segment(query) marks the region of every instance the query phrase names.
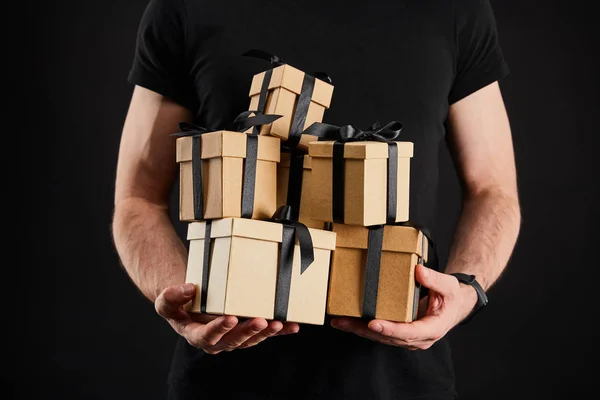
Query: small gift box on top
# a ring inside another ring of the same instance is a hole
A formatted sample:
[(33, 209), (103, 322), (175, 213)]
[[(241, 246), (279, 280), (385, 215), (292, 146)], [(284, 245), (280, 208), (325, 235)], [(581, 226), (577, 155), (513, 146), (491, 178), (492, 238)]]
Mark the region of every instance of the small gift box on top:
[(302, 323), (322, 325), (324, 321), (331, 250), (335, 249), (335, 232), (305, 228), (304, 233), (289, 221), (280, 223), (239, 218), (227, 218), (213, 221), (191, 223), (188, 230), (189, 252), (186, 281), (197, 285), (196, 297), (188, 307), (188, 311), (215, 314), (224, 314), (250, 318), (257, 317)]
[(312, 75), (286, 64), (278, 57), (259, 50), (251, 50), (243, 55), (260, 58), (270, 61), (274, 68), (254, 75), (250, 90), (250, 109), (269, 114), (281, 115), (283, 117), (270, 124), (263, 125), (260, 129), (260, 134), (278, 137), (290, 148), (298, 148), (306, 151), (308, 147), (308, 142), (319, 139), (301, 132), (315, 122), (322, 122), (325, 110), (329, 108), (334, 88), (326, 74), (316, 74)]
[(362, 131), (350, 126), (334, 127), (319, 123), (312, 126), (306, 131), (310, 132), (324, 126), (330, 132), (318, 134), (328, 138), (333, 136), (338, 141), (312, 141), (309, 146), (309, 154), (312, 158), (312, 193), (314, 197), (311, 219), (361, 226), (369, 226), (407, 221), (409, 217), (410, 160), (413, 155), (413, 143), (388, 140), (382, 134), (388, 133), (392, 137), (397, 137), (402, 126), (391, 123), (382, 128), (366, 131)]
[(369, 228), (338, 224), (333, 224), (333, 230), (337, 235), (337, 246), (332, 259), (328, 297), (327, 313), (331, 315), (382, 319), (400, 322), (411, 322), (416, 318), (419, 299), (419, 287), (415, 280), (415, 268), (417, 264), (426, 262), (428, 258), (428, 240), (422, 231), (408, 226), (381, 226)]
[[(195, 221), (228, 217), (241, 217), (257, 219), (267, 219), (276, 211), (276, 196), (277, 164), (280, 159), (280, 140), (274, 137), (249, 135), (241, 132), (224, 130), (212, 132), (204, 128), (189, 124), (181, 124), (183, 131), (179, 133), (176, 143), (176, 160), (180, 166), (180, 221)], [(263, 119), (256, 121), (270, 121), (274, 118)], [(242, 131), (247, 125), (242, 125)]]
[(311, 156), (300, 154), (281, 153), (281, 159), (278, 165), (277, 186), (277, 206), (289, 205), (294, 210), (298, 210), (298, 215), (294, 217), (300, 222), (311, 228), (324, 229), (325, 223), (322, 221), (310, 219), (311, 211), (315, 206), (315, 197), (312, 192), (312, 161)]

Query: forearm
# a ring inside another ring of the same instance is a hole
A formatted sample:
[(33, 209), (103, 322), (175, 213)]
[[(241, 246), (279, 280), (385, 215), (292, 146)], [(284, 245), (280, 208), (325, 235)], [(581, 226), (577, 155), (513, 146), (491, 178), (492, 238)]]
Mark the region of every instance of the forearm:
[(136, 285), (149, 300), (154, 301), (164, 288), (173, 285), (184, 283), (187, 257), (185, 248), (175, 231), (168, 215), (166, 208), (151, 203), (141, 198), (129, 198), (118, 203), (115, 208), (113, 223), (113, 234), (116, 247), (122, 263), (130, 277)]
[(520, 227), (520, 216), (519, 205), (516, 193), (510, 195), (508, 191), (497, 190), (484, 190), (478, 193), (465, 195), (462, 211), (457, 226), (445, 273), (461, 272), (474, 275), (485, 290), (490, 288), (500, 275), (506, 266), (514, 248)]

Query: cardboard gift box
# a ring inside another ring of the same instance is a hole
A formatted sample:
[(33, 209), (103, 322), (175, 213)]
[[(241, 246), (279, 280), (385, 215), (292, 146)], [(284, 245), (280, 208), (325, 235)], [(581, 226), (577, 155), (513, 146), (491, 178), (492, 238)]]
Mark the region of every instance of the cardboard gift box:
[(257, 110), (266, 114), (274, 114), (283, 116), (270, 124), (263, 125), (260, 129), (260, 134), (275, 136), (287, 142), (291, 135), (300, 135), (299, 143), (294, 143), (291, 147), (306, 150), (309, 142), (318, 139), (310, 135), (301, 135), (302, 131), (314, 123), (322, 121), (325, 110), (329, 108), (333, 92), (333, 85), (295, 68), (287, 64), (284, 64), (267, 71), (258, 74), (253, 77), (250, 90), (250, 103), (249, 110)]
[[(312, 158), (312, 191), (314, 198), (311, 217), (313, 219), (362, 226), (369, 226), (408, 221), (409, 215), (410, 160), (413, 155), (413, 142), (394, 142), (397, 149), (397, 160), (389, 159), (389, 143), (370, 141), (347, 142), (343, 144), (343, 160), (340, 153), (339, 163), (334, 162), (334, 141), (318, 141), (310, 143), (309, 154)], [(392, 221), (389, 220), (390, 211), (395, 215)], [(334, 219), (336, 213), (341, 216)], [(339, 209), (334, 211), (334, 206)]]
[[(176, 142), (176, 160), (180, 166), (180, 221), (193, 221), (231, 217), (241, 217), (243, 209), (251, 208), (251, 219), (268, 219), (276, 209), (277, 164), (280, 159), (280, 139), (266, 136), (252, 137), (244, 133), (229, 131), (217, 131), (200, 135), (179, 137)], [(247, 145), (250, 140), (257, 140), (257, 148), (252, 160), (247, 159)], [(244, 179), (254, 184), (248, 184), (248, 188), (244, 188)]]
[[(197, 285), (197, 294), (187, 309), (192, 312), (202, 312), (219, 315), (223, 314), (244, 317), (261, 317), (267, 319), (276, 319), (276, 297), (286, 293), (286, 284), (283, 279), (280, 255), (282, 245), (284, 224), (239, 218), (227, 218), (210, 222), (207, 236), (207, 222), (190, 223), (188, 231), (189, 251), (186, 281)], [(301, 273), (300, 258), (300, 245), (294, 241), (290, 245), (294, 246), (290, 280), (287, 284), (289, 291), (289, 298), (282, 303), (285, 309), (284, 319), (293, 322), (322, 325), (324, 320), (331, 251), (335, 248), (335, 233), (321, 230), (309, 229), (313, 244), (314, 260), (305, 271)], [(211, 237), (211, 244), (205, 251), (206, 237)]]
[[(416, 318), (419, 300), (418, 285), (415, 280), (415, 265), (428, 261), (428, 244), (426, 236), (420, 231), (412, 227), (402, 226), (388, 226), (371, 229), (362, 227), (338, 224), (333, 224), (333, 232), (337, 233), (337, 247), (333, 254), (328, 295), (327, 313), (336, 316), (344, 316), (374, 318), (402, 322), (411, 322)], [(376, 259), (371, 266), (367, 264), (369, 248)], [(380, 239), (378, 249), (373, 237)], [(369, 292), (369, 300), (364, 294)]]
[[(311, 228), (324, 229), (325, 222), (311, 219), (311, 214), (310, 210), (315, 206), (315, 199), (312, 192), (312, 160), (310, 156), (306, 155), (293, 155), (289, 153), (281, 153), (281, 159), (278, 165), (277, 180), (277, 206), (290, 205), (295, 210), (300, 211), (296, 219), (300, 222)], [(294, 187), (288, 186), (291, 180)]]

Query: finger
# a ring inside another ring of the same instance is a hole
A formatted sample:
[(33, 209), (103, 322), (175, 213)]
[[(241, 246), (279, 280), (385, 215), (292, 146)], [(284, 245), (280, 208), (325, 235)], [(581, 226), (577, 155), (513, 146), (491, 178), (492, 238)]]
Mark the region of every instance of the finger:
[(416, 278), (422, 285), (443, 295), (444, 296), (453, 296), (460, 288), (458, 280), (453, 276), (435, 271), (422, 265), (417, 265), (416, 270)]
[(299, 323), (287, 322), (283, 324), (283, 329), (276, 335), (279, 336), (287, 335), (291, 334), (298, 333), (300, 329)]
[(283, 323), (279, 321), (272, 321), (268, 323), (268, 326), (263, 331), (256, 335), (255, 335), (239, 346), (238, 348), (242, 349), (243, 348), (247, 348), (258, 344), (268, 338), (277, 335), (283, 328)]
[(421, 299), (420, 299), (419, 303), (417, 319), (423, 318), (427, 313), (428, 312), (429, 304), (429, 296), (426, 296)]
[(231, 331), (238, 323), (237, 317), (231, 316), (221, 316), (204, 325), (200, 325), (189, 332), (190, 333), (184, 332), (186, 337), (196, 343), (198, 347), (205, 349), (209, 347), (212, 347), (220, 341), (224, 335)]
[(435, 315), (427, 315), (421, 319), (408, 323), (400, 323), (382, 320), (373, 320), (368, 324), (369, 329), (380, 334), (385, 337), (391, 337), (408, 344), (411, 344), (424, 341), (437, 340), (445, 334), (445, 328), (447, 324), (444, 323), (443, 319)]
[(230, 351), (238, 347), (248, 340), (252, 337), (258, 334), (267, 328), (268, 324), (266, 320), (262, 318), (255, 318), (246, 321), (238, 325), (230, 332), (225, 335), (213, 348), (213, 350), (220, 351)]
[(195, 285), (191, 284), (186, 284), (182, 285), (168, 287), (163, 290), (157, 298), (155, 302), (155, 308), (157, 313), (165, 318), (172, 319), (188, 319), (188, 314), (180, 308), (191, 300), (195, 293)]
[(406, 344), (391, 337), (387, 337), (370, 329), (369, 328), (367, 323), (363, 321), (347, 318), (334, 318), (331, 323), (334, 328), (355, 334), (364, 338), (386, 344), (398, 346), (404, 345)]

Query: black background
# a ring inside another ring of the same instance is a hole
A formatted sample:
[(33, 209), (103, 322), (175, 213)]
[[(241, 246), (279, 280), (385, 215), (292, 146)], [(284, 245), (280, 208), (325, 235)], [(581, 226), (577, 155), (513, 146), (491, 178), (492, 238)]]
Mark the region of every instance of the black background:
[[(115, 167), (120, 133), (133, 88), (125, 81), (132, 59), (136, 30), (147, 0), (64, 1), (28, 3), (21, 28), (5, 37), (14, 44), (19, 38), (16, 67), (25, 74), (22, 80), (5, 76), (20, 89), (12, 99), (21, 113), (8, 114), (9, 119), (21, 118), (15, 153), (18, 163), (13, 169), (24, 188), (15, 192), (14, 213), (23, 232), (17, 266), (19, 274), (2, 302), (6, 317), (4, 327), (16, 335), (6, 341), (12, 363), (4, 363), (2, 379), (15, 399), (163, 399), (175, 334), (154, 312), (153, 306), (138, 292), (120, 266), (110, 236)], [(600, 42), (592, 3), (581, 1), (493, 0), (503, 50), (513, 73), (501, 83), (513, 131), (523, 218), (522, 230), (512, 261), (496, 286), (490, 290), (491, 305), (470, 324), (450, 332), (457, 373), (457, 386), (463, 399), (570, 399), (595, 390), (599, 351), (597, 330), (592, 327), (599, 315), (595, 292), (598, 285), (598, 264), (591, 226), (598, 222), (599, 148), (597, 116), (600, 112), (599, 58)], [(443, 153), (440, 222), (445, 234), (440, 243), (444, 257), (460, 205), (458, 186), (448, 155)]]

